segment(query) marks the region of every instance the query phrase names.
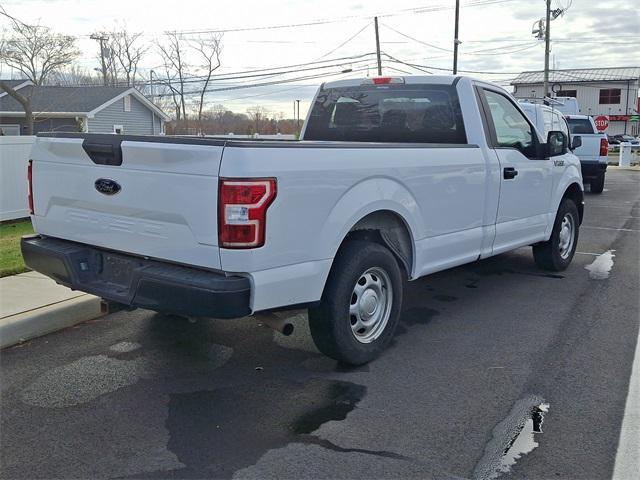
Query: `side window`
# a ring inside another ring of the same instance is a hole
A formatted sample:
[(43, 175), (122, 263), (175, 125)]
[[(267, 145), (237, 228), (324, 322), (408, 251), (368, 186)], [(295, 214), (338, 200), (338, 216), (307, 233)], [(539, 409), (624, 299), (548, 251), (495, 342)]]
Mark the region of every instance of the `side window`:
[(535, 146), (532, 129), (524, 116), (507, 97), (499, 93), (493, 92), (488, 90), (484, 90), (484, 94), (490, 110), (491, 118), (495, 131), (497, 143), (497, 147), (505, 147), (518, 149), (526, 156), (531, 158), (535, 157)]

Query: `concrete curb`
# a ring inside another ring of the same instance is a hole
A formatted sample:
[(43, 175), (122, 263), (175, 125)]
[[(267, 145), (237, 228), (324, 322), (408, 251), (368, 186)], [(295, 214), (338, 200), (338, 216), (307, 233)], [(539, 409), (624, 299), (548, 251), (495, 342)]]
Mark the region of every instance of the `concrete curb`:
[(86, 294), (84, 295), (0, 319), (0, 348), (4, 348), (50, 333), (105, 315), (101, 308), (101, 298)]

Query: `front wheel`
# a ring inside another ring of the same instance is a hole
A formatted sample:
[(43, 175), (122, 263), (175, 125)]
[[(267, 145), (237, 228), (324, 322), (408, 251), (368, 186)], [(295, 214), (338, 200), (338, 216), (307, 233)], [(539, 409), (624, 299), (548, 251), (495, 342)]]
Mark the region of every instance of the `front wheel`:
[(357, 365), (367, 363), (379, 355), (391, 341), (400, 316), (403, 284), (402, 274), (397, 261), (388, 249), (378, 244), (364, 241), (348, 241), (340, 250), (333, 265), (319, 305), (309, 309), (309, 320), (311, 335), (318, 349), (327, 356), (348, 364)]
[(579, 216), (577, 207), (572, 199), (564, 198), (560, 204), (556, 217), (550, 239), (548, 241), (539, 243), (533, 246), (533, 253), (536, 264), (543, 269), (553, 271), (561, 271), (566, 269), (572, 261), (577, 245), (579, 230)]

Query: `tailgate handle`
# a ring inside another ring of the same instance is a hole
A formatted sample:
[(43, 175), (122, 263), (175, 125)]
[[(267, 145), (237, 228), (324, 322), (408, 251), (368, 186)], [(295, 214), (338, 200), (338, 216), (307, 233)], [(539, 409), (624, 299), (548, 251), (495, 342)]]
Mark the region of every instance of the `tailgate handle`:
[(85, 139), (82, 144), (83, 149), (95, 164), (103, 165), (118, 166), (122, 164), (122, 160), (121, 139), (117, 137), (113, 139), (97, 141), (90, 141), (89, 139)]

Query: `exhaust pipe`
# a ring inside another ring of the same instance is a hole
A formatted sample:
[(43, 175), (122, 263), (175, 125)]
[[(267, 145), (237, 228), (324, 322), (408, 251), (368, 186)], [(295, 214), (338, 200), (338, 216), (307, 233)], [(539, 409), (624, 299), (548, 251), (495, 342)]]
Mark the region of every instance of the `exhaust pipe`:
[(279, 332), (285, 336), (288, 336), (292, 334), (295, 326), (286, 319), (281, 318), (276, 315), (272, 313), (265, 313), (263, 314), (259, 314), (256, 316), (256, 320), (263, 323), (273, 329)]

